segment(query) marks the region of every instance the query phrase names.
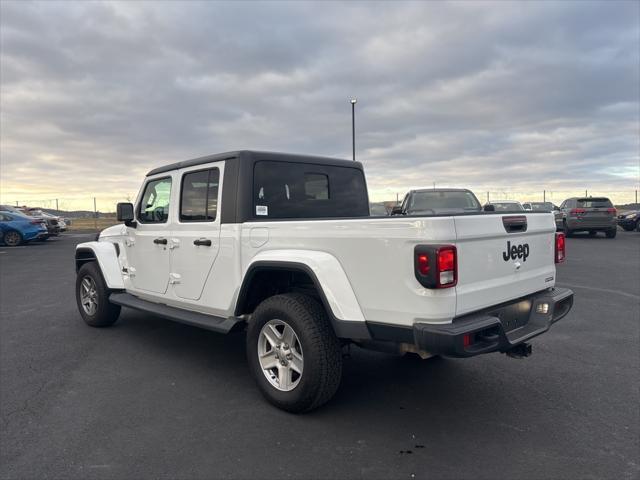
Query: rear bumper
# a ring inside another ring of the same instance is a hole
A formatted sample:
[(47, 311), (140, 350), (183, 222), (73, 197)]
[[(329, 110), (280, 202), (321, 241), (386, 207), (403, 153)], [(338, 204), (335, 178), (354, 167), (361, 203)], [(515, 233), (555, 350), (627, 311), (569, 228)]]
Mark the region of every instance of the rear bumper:
[(569, 229), (574, 230), (602, 230), (615, 229), (617, 226), (617, 222), (615, 217), (609, 219), (604, 219), (595, 221), (591, 219), (587, 220), (578, 219), (574, 218), (567, 218), (566, 222)]
[[(413, 329), (393, 327), (385, 325), (368, 325), (374, 339), (398, 342), (412, 342), (420, 349), (435, 354), (456, 357), (468, 357), (497, 351), (505, 352), (526, 341), (547, 331), (551, 325), (567, 315), (573, 304), (573, 291), (562, 288), (553, 288), (517, 300), (468, 315), (456, 318), (449, 324), (440, 325), (428, 324), (415, 324)], [(545, 310), (545, 303), (547, 313), (540, 313)]]

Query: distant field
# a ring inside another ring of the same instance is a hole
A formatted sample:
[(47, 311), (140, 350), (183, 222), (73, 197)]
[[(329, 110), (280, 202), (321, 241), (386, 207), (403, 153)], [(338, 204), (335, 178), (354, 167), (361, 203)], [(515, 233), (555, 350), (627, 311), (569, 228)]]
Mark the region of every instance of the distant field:
[(120, 223), (114, 218), (100, 218), (96, 219), (90, 218), (78, 218), (76, 219), (72, 219), (72, 223), (68, 227), (69, 230), (101, 230), (108, 227)]

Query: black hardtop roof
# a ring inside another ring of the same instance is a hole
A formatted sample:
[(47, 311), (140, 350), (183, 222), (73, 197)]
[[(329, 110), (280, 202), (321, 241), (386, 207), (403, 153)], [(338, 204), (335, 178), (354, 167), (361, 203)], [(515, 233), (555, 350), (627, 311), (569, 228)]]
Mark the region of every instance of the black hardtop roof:
[(181, 161), (153, 169), (146, 174), (149, 176), (188, 167), (195, 166), (221, 160), (234, 160), (244, 162), (253, 162), (261, 160), (286, 161), (290, 162), (320, 164), (355, 168), (362, 169), (362, 164), (358, 162), (328, 157), (264, 151), (239, 150), (222, 153), (214, 154), (193, 159)]

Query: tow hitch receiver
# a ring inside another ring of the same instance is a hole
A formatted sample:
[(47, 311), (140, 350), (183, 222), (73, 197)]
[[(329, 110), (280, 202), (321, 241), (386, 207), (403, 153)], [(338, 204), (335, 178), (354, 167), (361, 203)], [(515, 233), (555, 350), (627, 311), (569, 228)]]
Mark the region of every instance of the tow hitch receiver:
[(524, 342), (517, 345), (511, 349), (505, 352), (509, 357), (519, 359), (526, 358), (532, 354), (532, 346), (528, 343)]

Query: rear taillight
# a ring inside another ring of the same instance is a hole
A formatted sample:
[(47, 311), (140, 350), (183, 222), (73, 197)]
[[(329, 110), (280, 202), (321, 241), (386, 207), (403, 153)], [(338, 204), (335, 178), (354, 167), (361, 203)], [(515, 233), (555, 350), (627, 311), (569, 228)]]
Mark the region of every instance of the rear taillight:
[(40, 221), (42, 220), (31, 220), (30, 223), (36, 225), (43, 223)]
[(566, 257), (565, 240), (565, 233), (556, 233), (555, 242), (555, 252), (554, 256), (555, 260), (555, 263), (563, 263)]
[(430, 269), (429, 262), (429, 256), (426, 254), (419, 254), (417, 257), (417, 269), (420, 274), (424, 276), (428, 275)]
[(586, 210), (581, 208), (577, 208), (575, 209), (571, 209), (570, 211), (570, 215), (574, 216), (583, 214), (587, 211)]
[(608, 208), (607, 211), (607, 213), (615, 215), (617, 214), (617, 212), (616, 208)]
[(415, 247), (414, 254), (414, 267), (416, 279), (426, 288), (448, 288), (457, 285), (457, 251), (455, 246), (451, 245), (420, 245)]

